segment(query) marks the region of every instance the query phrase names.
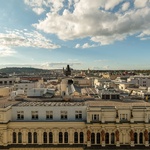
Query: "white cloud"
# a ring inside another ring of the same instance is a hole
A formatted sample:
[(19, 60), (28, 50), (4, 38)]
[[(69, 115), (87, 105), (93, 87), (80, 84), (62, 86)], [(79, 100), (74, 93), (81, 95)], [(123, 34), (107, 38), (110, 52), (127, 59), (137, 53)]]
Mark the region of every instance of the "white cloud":
[(146, 6), (149, 0), (134, 0), (134, 6), (137, 8), (141, 8)]
[(33, 10), (36, 14), (40, 15), (41, 14), (45, 11), (43, 8), (39, 8), (35, 7), (37, 8), (33, 8)]
[(136, 37), (141, 37), (139, 38), (146, 36), (150, 36), (150, 29), (146, 30), (145, 30), (139, 35)]
[(67, 61), (65, 62), (51, 62), (37, 63), (18, 63), (20, 64), (12, 63), (0, 64), (0, 68), (3, 67), (31, 67), (45, 69), (62, 69), (62, 68), (67, 66), (68, 64), (72, 67), (71, 68), (82, 65), (82, 63), (80, 62), (73, 62)]
[[(91, 0), (68, 0), (67, 6), (65, 4), (67, 0), (59, 0), (55, 1), (49, 0), (45, 0), (41, 1), (36, 4), (34, 0), (29, 0), (31, 1), (27, 3), (32, 9), (36, 7), (35, 6), (40, 8), (49, 7), (50, 11), (46, 14), (46, 18), (33, 25), (36, 29), (41, 30), (47, 33), (56, 34), (60, 39), (65, 40), (72, 40), (80, 38), (85, 38), (89, 37), (92, 41), (100, 43), (102, 45), (112, 44), (116, 41), (120, 41), (126, 39), (126, 37), (137, 34), (149, 29), (150, 25), (150, 15), (149, 0), (134, 0), (134, 6), (132, 6), (132, 2), (130, 1), (127, 2), (123, 0), (95, 0), (91, 2)], [(80, 45), (75, 45), (76, 48), (83, 47)], [(84, 46), (86, 49), (89, 45), (85, 44)], [(124, 11), (123, 14), (120, 10)], [(24, 1), (30, 1), (26, 0)]]
[(122, 7), (122, 11), (125, 11), (129, 9), (130, 5), (130, 4), (131, 3), (127, 2), (123, 4)]
[(111, 67), (107, 65), (105, 66), (102, 67), (102, 68), (107, 70), (108, 69)]
[(80, 48), (80, 44), (76, 44), (75, 48)]
[(92, 41), (95, 42), (100, 43), (102, 45), (107, 45), (112, 44), (116, 41), (120, 41), (124, 40), (126, 36), (124, 35), (117, 34), (119, 35), (113, 34), (115, 35), (107, 36), (96, 36), (91, 38)]
[(47, 39), (42, 35), (36, 31), (30, 32), (25, 31), (21, 30), (15, 30), (13, 31), (6, 31), (6, 33), (0, 33), (0, 43), (2, 46), (13, 47), (33, 47), (38, 48), (53, 49), (60, 48), (60, 46), (55, 44), (53, 44), (51, 40)]
[(82, 48), (82, 49), (95, 47), (99, 46), (94, 44), (90, 45), (89, 43), (86, 43), (82, 45), (78, 44), (76, 44), (75, 48)]
[(146, 30), (145, 30), (137, 36), (138, 38), (139, 36), (140, 40), (150, 40), (150, 29)]
[(105, 10), (107, 10), (111, 9), (111, 10), (121, 2), (124, 0), (105, 0), (106, 4), (105, 2)]
[(45, 10), (43, 7), (45, 2), (47, 5), (48, 1), (49, 0), (46, 0), (46, 3), (45, 0), (44, 1), (42, 0), (24, 0), (24, 3), (30, 6), (35, 13), (39, 15), (42, 14)]
[(82, 65), (82, 63), (80, 62), (73, 62), (67, 61), (69, 62), (52, 62), (54, 63), (50, 62), (46, 62), (40, 65), (42, 67), (40, 68), (46, 69), (55, 68), (60, 69), (68, 65), (68, 64), (72, 67), (78, 65)]
[(0, 49), (0, 57), (5, 57), (12, 56), (17, 53), (15, 50), (10, 48), (6, 46), (1, 46)]
[(100, 59), (98, 60), (93, 61), (96, 62), (105, 62), (109, 60), (104, 59)]
[(32, 8), (33, 11), (39, 15), (43, 13), (44, 12), (46, 7), (50, 8), (50, 10), (52, 13), (56, 13), (58, 12), (63, 8), (63, 4), (64, 0), (24, 0), (24, 3), (28, 5), (28, 6)]

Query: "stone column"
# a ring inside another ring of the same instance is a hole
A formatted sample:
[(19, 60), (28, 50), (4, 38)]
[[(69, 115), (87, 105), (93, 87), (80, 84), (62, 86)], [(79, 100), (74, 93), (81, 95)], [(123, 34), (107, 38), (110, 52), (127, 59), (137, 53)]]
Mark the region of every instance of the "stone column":
[(0, 132), (0, 145), (3, 145), (4, 141), (3, 140), (4, 136), (3, 138), (3, 132)]
[(37, 133), (38, 137), (37, 135), (38, 139), (37, 143), (40, 145), (42, 144), (42, 130), (40, 129), (37, 130)]
[(58, 143), (58, 137), (59, 139), (58, 134), (58, 129), (54, 129), (53, 131), (52, 129), (53, 134), (54, 142), (53, 140), (54, 143), (52, 144), (57, 145)]
[(26, 146), (28, 137), (27, 134), (27, 129), (23, 129), (22, 132), (22, 142), (24, 146), (25, 144)]
[(68, 136), (69, 140), (69, 144), (72, 145), (74, 143), (73, 140), (73, 136), (74, 138), (73, 133), (73, 129), (69, 129), (68, 132), (68, 134), (69, 138)]
[(6, 146), (8, 145), (7, 138), (7, 130), (5, 130), (7, 129), (3, 130), (3, 145)]
[(12, 130), (8, 130), (7, 135), (8, 139), (7, 137), (8, 141), (8, 144), (11, 144), (12, 142)]
[(82, 142), (87, 143), (87, 136), (86, 132), (87, 132), (85, 128), (83, 134), (84, 132), (84, 141)]
[(145, 123), (148, 123), (149, 122), (148, 117), (148, 115), (146, 111), (145, 114)]

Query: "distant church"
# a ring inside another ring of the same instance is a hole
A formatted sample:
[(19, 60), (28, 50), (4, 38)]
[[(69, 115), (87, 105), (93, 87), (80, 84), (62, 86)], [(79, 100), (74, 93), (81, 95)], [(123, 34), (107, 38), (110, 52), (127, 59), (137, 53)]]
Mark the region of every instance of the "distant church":
[(71, 75), (71, 69), (69, 65), (68, 64), (65, 70), (63, 67), (63, 73), (67, 76)]

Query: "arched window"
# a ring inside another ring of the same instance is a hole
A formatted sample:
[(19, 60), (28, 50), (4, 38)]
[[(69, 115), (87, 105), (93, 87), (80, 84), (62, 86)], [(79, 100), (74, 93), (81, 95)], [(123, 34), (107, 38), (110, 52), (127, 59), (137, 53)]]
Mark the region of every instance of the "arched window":
[(18, 134), (18, 143), (22, 143), (22, 133), (20, 131)]
[(46, 143), (47, 143), (47, 133), (45, 131), (43, 134), (43, 142)]
[(140, 132), (139, 137), (139, 143), (142, 144), (143, 144), (143, 134), (144, 133)]
[(78, 143), (78, 132), (75, 132), (74, 135), (74, 143)]
[(66, 131), (64, 134), (64, 143), (68, 143), (68, 133)]
[(82, 132), (80, 132), (80, 143), (83, 143), (84, 141), (84, 133)]
[(137, 133), (134, 133), (134, 143), (137, 144), (138, 142)]
[(59, 132), (59, 143), (63, 143), (63, 136), (62, 132)]
[(97, 139), (97, 144), (100, 144), (100, 133), (97, 133), (97, 137), (96, 135)]
[(91, 144), (95, 144), (95, 133), (92, 133), (91, 136)]
[(105, 140), (106, 144), (109, 144), (109, 133), (106, 133), (105, 136)]
[(49, 143), (53, 143), (53, 133), (51, 132), (49, 132)]
[(17, 133), (13, 132), (13, 143), (14, 143), (18, 142), (15, 140), (17, 139), (16, 134)]
[(115, 137), (114, 133), (111, 133), (111, 144), (115, 144)]
[(33, 135), (34, 135), (34, 143), (37, 143), (37, 133), (35, 131)]
[(32, 143), (32, 133), (30, 132), (28, 132), (28, 143)]

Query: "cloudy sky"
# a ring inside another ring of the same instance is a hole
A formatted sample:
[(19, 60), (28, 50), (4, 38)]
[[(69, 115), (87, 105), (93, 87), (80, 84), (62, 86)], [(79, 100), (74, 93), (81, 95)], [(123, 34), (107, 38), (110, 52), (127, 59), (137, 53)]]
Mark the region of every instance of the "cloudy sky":
[(45, 68), (61, 68), (67, 64), (69, 64), (75, 69), (150, 69), (150, 0), (0, 0), (0, 15), (1, 13), (0, 22), (0, 68), (12, 66), (27, 66)]

